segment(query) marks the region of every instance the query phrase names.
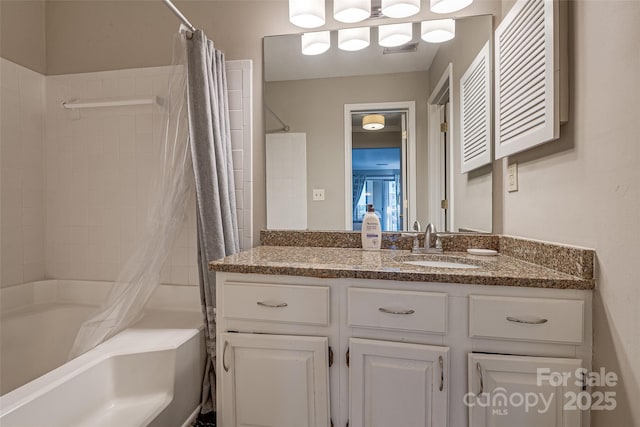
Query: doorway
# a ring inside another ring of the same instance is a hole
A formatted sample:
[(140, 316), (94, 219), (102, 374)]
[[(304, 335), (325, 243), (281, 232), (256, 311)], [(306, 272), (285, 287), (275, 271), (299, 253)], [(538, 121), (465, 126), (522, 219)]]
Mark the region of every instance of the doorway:
[[(373, 203), (375, 212), (379, 217), (383, 231), (402, 231), (407, 230), (409, 219), (415, 217), (415, 102), (402, 102), (400, 103), (365, 104), (353, 104), (345, 105), (345, 183), (346, 230), (359, 230), (368, 205)], [(374, 130), (365, 128), (366, 121), (372, 117), (379, 121)]]
[(453, 147), (452, 140), (455, 127), (452, 118), (453, 85), (452, 64), (450, 63), (439, 80), (427, 101), (428, 165), (429, 169), (428, 196), (428, 211), (429, 219), (439, 231), (455, 231), (453, 170), (454, 166)]

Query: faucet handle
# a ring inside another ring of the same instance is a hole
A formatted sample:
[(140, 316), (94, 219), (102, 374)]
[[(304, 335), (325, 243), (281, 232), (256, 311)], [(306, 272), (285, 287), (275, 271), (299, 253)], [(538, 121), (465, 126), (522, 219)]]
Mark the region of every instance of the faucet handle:
[(436, 237), (435, 248), (438, 249), (442, 249), (442, 241), (440, 237), (439, 233), (435, 233)]
[(419, 233), (421, 230), (421, 226), (418, 220), (415, 220), (413, 226), (413, 230)]

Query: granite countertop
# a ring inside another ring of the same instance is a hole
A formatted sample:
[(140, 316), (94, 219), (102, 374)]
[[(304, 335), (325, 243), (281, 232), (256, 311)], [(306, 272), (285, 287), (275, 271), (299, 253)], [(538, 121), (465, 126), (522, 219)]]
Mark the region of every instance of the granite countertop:
[[(465, 252), (445, 252), (446, 257), (456, 257), (459, 262), (476, 265), (480, 268), (466, 269), (426, 267), (410, 265), (400, 261), (412, 258), (419, 259), (425, 255), (413, 255), (407, 250), (392, 250), (366, 251), (356, 248), (271, 246), (261, 246), (209, 263), (210, 271), (301, 276), (324, 278), (345, 278), (449, 283), (507, 286), (590, 290), (594, 288), (594, 280), (565, 273), (512, 257), (501, 255), (491, 257), (470, 255)], [(427, 255), (431, 259), (438, 259), (439, 255)]]

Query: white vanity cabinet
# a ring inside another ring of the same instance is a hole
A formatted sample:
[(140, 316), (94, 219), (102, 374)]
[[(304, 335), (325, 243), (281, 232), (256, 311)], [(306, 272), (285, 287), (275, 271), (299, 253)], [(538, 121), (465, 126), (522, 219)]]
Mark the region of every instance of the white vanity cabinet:
[(223, 425), (242, 426), (301, 427), (323, 427), (329, 425), (329, 395), (327, 338), (234, 333), (224, 333), (220, 335), (223, 350), (222, 370), (217, 375), (224, 391), (219, 397), (224, 417)]
[(589, 368), (591, 363), (591, 291), (380, 280), (322, 278), (217, 272), (217, 366), (218, 423), (220, 427), (250, 426), (337, 427), (424, 427), (539, 426), (588, 427), (588, 414), (564, 410), (564, 400), (557, 398), (545, 414), (513, 408), (506, 412), (495, 412), (492, 407), (470, 406), (470, 398), (481, 390), (496, 394), (502, 387), (509, 393), (540, 392), (562, 394), (582, 389), (573, 382), (565, 386), (537, 386), (537, 368), (572, 372), (581, 366)]
[[(581, 411), (568, 409), (573, 403), (571, 396), (577, 396), (582, 390), (581, 386), (582, 378), (575, 378), (575, 373), (582, 365), (582, 360), (575, 359), (479, 354), (470, 354), (468, 367), (469, 377), (469, 389), (472, 394), (468, 397), (470, 417), (469, 427), (512, 426), (525, 427), (581, 427)], [(556, 378), (542, 377), (537, 374), (541, 368), (550, 374), (563, 374), (566, 380), (556, 382)]]
[(448, 348), (446, 347), (351, 338), (349, 342), (349, 390), (350, 426), (399, 426), (434, 427), (447, 425), (448, 405), (448, 384), (445, 388), (445, 381), (448, 377)]

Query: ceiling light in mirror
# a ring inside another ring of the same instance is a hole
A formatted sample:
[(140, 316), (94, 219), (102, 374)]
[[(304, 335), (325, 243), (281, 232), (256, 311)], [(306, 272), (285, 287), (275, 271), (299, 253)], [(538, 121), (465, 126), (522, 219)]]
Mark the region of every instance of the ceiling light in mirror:
[(369, 46), (370, 42), (370, 27), (361, 27), (359, 28), (343, 29), (338, 31), (338, 45), (341, 50), (350, 51), (355, 51), (363, 49)]
[(430, 0), (430, 10), (435, 13), (439, 13), (442, 14), (455, 12), (460, 10), (470, 5), (474, 0)]
[(363, 117), (363, 123), (362, 127), (366, 130), (379, 130), (384, 128), (385, 124), (385, 119), (383, 115), (377, 114), (371, 114)]
[(432, 43), (441, 43), (453, 39), (455, 36), (455, 21), (452, 19), (442, 19), (440, 20), (425, 21), (421, 23), (421, 37), (424, 41)]
[(388, 17), (393, 18), (405, 18), (414, 15), (420, 11), (420, 0), (382, 0), (381, 5), (381, 9), (383, 14)]
[(325, 24), (325, 0), (289, 0), (289, 16), (290, 22), (297, 26), (304, 28), (316, 28)]
[(305, 55), (318, 55), (323, 53), (327, 51), (330, 47), (330, 31), (319, 31), (321, 32), (304, 33), (301, 38), (302, 52)]
[(362, 21), (368, 18), (371, 14), (371, 0), (334, 0), (334, 18), (338, 21), (345, 23), (354, 23)]
[(378, 28), (379, 39), (378, 42), (381, 47), (393, 47), (400, 46), (412, 40), (412, 23), (401, 23), (397, 24), (383, 25)]

